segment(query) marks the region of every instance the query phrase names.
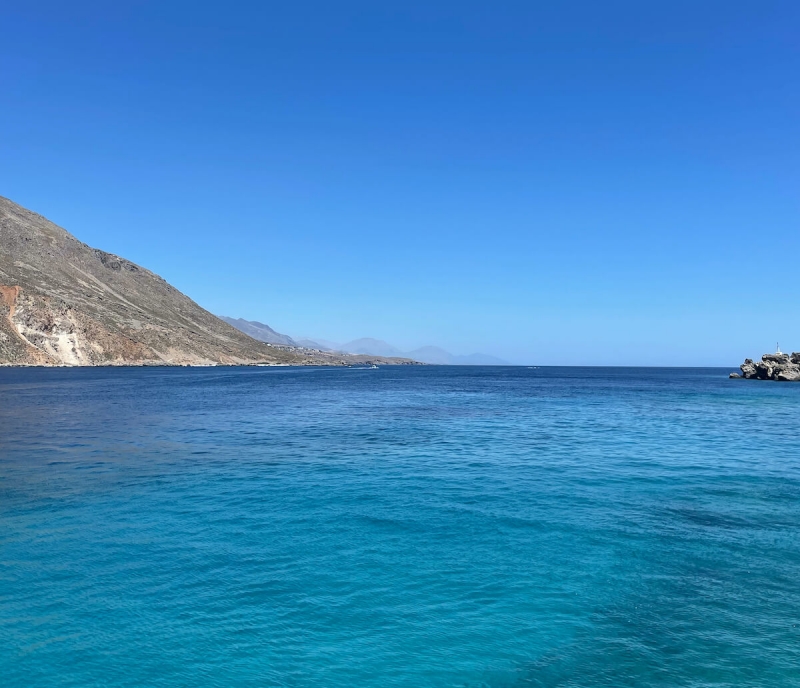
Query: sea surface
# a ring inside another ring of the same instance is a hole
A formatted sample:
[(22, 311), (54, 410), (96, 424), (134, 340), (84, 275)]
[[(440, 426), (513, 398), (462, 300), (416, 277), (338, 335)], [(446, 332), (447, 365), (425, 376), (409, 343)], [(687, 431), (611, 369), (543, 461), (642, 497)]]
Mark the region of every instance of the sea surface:
[(369, 369), (280, 368), (0, 369), (0, 685), (5, 686), (291, 686), (357, 687), (800, 686), (800, 384), (727, 380), (728, 369), (482, 368), (428, 366)]

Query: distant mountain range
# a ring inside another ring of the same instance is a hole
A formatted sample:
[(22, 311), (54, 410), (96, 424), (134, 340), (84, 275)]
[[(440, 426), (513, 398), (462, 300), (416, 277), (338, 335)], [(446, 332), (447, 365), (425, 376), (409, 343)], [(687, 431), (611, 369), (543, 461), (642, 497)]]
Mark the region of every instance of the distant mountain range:
[(384, 341), (372, 338), (363, 338), (340, 344), (318, 339), (302, 338), (294, 338), (277, 332), (267, 325), (256, 321), (248, 321), (240, 318), (236, 319), (225, 316), (219, 316), (222, 320), (254, 338), (267, 343), (301, 347), (323, 351), (335, 351), (352, 354), (388, 357), (409, 358), (423, 363), (443, 365), (510, 365), (508, 362), (494, 356), (478, 353), (467, 355), (454, 355), (441, 348), (433, 346), (426, 346), (409, 351), (403, 351)]
[(371, 338), (362, 338), (341, 345), (338, 350), (342, 352), (386, 356), (397, 356), (413, 359), (424, 363), (444, 365), (511, 365), (506, 361), (490, 355), (478, 353), (467, 355), (455, 355), (439, 347), (433, 346), (426, 346), (405, 352), (384, 341)]
[(289, 336), (278, 333), (267, 325), (256, 321), (248, 321), (240, 318), (236, 319), (225, 316), (217, 316), (222, 320), (244, 333), (257, 340), (266, 343), (297, 347), (302, 345), (297, 343)]

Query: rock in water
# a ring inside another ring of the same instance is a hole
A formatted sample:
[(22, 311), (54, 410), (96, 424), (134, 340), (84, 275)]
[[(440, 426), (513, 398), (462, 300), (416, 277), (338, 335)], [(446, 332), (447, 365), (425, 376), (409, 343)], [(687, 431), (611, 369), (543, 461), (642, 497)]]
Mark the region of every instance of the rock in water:
[(307, 363), (298, 353), (277, 349), (256, 341), (215, 317), (155, 274), (123, 258), (88, 246), (48, 220), (0, 196), (0, 365), (242, 364), (259, 362)]
[(780, 365), (785, 364), (790, 362), (790, 356), (785, 353), (776, 353), (772, 354), (765, 354), (761, 357), (763, 362), (771, 363)]
[(738, 378), (783, 381), (800, 381), (800, 353), (795, 352), (790, 355), (784, 353), (764, 354), (759, 362), (754, 363), (752, 359), (746, 359), (740, 367), (742, 375), (731, 373), (730, 378)]
[(745, 361), (740, 367), (742, 373), (742, 377), (749, 379), (756, 377), (756, 367), (752, 359), (745, 359)]
[(800, 365), (793, 365), (795, 366), (788, 367), (778, 372), (775, 378), (780, 381), (800, 381)]

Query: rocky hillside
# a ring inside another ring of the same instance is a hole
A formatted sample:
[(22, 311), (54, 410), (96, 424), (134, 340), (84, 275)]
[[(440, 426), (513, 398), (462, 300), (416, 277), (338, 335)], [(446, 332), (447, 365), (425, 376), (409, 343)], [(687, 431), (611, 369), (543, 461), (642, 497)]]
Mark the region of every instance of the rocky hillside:
[(740, 367), (742, 374), (731, 373), (730, 377), (738, 378), (783, 381), (800, 381), (800, 352), (790, 354), (780, 353), (764, 354), (761, 361), (755, 362), (751, 359), (746, 359)]
[(253, 339), (214, 316), (152, 272), (118, 256), (87, 246), (56, 224), (0, 196), (0, 365), (134, 365), (251, 364), (255, 363), (344, 365), (366, 362), (396, 362), (319, 354), (300, 349), (273, 346)]

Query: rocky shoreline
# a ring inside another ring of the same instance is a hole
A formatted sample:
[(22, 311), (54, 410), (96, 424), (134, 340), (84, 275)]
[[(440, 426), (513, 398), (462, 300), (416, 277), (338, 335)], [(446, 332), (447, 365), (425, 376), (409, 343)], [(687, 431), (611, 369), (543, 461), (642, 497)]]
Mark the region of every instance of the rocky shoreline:
[(730, 373), (730, 378), (784, 381), (800, 381), (800, 351), (789, 354), (778, 352), (771, 354), (764, 354), (760, 362), (755, 362), (751, 359), (746, 359), (740, 367), (741, 373)]

